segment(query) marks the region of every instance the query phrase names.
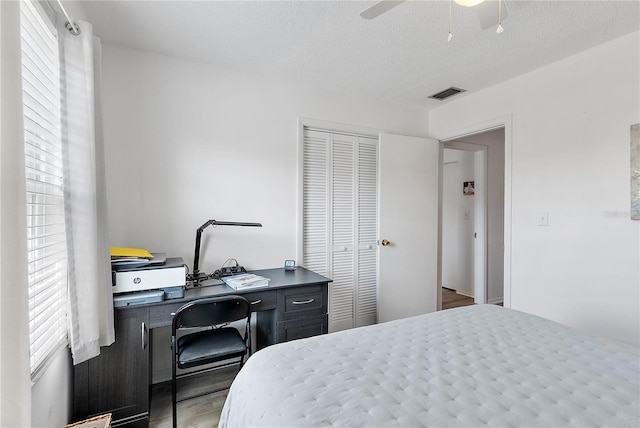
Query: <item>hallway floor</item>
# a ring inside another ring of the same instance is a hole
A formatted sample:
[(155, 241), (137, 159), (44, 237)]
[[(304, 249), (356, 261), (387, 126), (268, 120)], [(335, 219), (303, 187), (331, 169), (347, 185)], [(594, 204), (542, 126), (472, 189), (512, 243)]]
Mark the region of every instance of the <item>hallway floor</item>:
[(472, 297), (468, 297), (458, 293), (454, 290), (442, 287), (442, 310), (458, 307), (472, 305), (474, 304), (474, 300)]

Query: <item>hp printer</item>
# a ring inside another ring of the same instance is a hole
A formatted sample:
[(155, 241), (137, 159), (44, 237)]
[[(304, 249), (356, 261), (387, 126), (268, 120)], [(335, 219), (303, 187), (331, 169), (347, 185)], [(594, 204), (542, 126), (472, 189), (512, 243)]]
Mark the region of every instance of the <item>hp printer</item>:
[(163, 264), (151, 264), (134, 267), (119, 267), (112, 269), (112, 282), (114, 297), (114, 306), (127, 306), (135, 304), (157, 302), (173, 298), (182, 298), (184, 294), (184, 289), (186, 282), (186, 268), (182, 258), (167, 258)]

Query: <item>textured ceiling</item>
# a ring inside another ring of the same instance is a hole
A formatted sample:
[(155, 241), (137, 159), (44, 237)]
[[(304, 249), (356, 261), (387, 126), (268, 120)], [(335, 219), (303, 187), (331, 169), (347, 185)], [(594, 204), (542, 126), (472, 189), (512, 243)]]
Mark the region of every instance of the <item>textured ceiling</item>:
[(429, 108), (440, 105), (440, 101), (428, 100), (427, 96), (453, 85), (469, 91), (453, 98), (458, 98), (535, 69), (581, 51), (640, 29), (640, 1), (505, 1), (509, 16), (503, 23), (504, 33), (497, 35), (494, 27), (482, 31), (474, 9), (452, 4), (452, 42), (447, 44), (449, 1), (408, 1), (373, 20), (363, 20), (358, 13), (377, 2), (371, 1), (110, 1), (88, 0), (75, 5), (83, 10), (98, 36), (105, 42), (206, 62), (227, 68), (272, 75), (331, 91)]

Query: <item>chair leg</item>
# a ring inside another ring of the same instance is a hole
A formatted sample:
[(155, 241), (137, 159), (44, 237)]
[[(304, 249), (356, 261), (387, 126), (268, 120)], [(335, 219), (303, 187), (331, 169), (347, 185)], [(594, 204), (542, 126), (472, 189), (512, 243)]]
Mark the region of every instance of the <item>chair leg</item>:
[(174, 348), (175, 344), (172, 347), (172, 420), (173, 428), (177, 428), (177, 389), (176, 368), (176, 353)]
[(248, 350), (247, 358), (249, 358), (252, 354), (252, 347), (251, 334), (251, 330), (250, 323), (248, 323), (247, 331), (248, 347), (247, 346)]
[(240, 364), (240, 368), (242, 368), (244, 364), (245, 360), (245, 355), (247, 360), (251, 355), (251, 331), (249, 322), (248, 321), (247, 326), (245, 332), (245, 348), (246, 348), (245, 352), (246, 353), (241, 356)]

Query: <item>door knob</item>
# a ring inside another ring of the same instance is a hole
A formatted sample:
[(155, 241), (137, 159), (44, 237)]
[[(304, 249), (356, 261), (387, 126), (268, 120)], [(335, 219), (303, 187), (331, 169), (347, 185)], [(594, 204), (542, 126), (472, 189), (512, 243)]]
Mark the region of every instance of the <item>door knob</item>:
[(381, 242), (382, 246), (386, 246), (390, 245), (390, 241), (389, 241), (385, 239), (384, 238)]

